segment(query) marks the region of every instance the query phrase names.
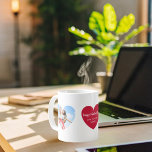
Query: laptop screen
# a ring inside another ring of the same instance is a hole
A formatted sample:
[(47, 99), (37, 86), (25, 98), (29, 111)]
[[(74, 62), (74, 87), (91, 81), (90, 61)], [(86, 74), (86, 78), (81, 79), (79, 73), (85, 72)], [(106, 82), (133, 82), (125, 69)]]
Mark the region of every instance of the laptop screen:
[(111, 102), (131, 108), (147, 113), (151, 113), (152, 115), (152, 47), (125, 47), (120, 50), (114, 70), (114, 73), (111, 81), (110, 84), (107, 95), (107, 100)]

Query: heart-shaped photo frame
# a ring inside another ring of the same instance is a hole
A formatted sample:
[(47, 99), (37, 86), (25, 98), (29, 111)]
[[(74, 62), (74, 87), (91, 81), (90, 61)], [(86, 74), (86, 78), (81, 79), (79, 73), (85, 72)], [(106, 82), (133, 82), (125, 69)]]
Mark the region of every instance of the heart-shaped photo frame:
[(94, 108), (94, 110), (91, 106), (87, 106), (83, 108), (81, 114), (84, 121), (87, 126), (93, 129), (95, 128), (98, 122), (98, 104), (96, 104)]

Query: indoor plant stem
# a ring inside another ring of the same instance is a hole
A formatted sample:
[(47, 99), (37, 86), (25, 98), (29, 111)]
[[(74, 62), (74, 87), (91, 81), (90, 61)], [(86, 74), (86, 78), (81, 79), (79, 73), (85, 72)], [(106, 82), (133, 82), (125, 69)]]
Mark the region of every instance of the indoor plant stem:
[(106, 74), (108, 77), (111, 73), (112, 61), (112, 60), (111, 56), (107, 56), (107, 60), (106, 69)]

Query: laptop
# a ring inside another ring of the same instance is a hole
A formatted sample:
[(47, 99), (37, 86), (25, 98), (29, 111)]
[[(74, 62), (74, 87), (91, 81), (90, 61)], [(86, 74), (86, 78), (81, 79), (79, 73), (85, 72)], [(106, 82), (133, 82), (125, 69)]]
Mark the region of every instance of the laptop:
[(115, 66), (112, 79), (111, 80), (108, 90), (107, 94), (106, 101), (100, 102), (99, 105), (99, 127), (109, 126), (124, 125), (128, 124), (148, 122), (152, 122), (152, 47), (123, 47), (120, 51)]

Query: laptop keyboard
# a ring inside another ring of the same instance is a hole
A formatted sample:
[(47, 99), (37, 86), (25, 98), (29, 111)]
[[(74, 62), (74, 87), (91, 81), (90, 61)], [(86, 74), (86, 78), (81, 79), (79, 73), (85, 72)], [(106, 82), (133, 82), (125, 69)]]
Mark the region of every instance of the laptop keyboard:
[(112, 105), (107, 104), (103, 102), (100, 102), (99, 105), (99, 112), (108, 116), (112, 117), (116, 119), (123, 118), (128, 118), (139, 117), (143, 116), (142, 117), (144, 116), (141, 114), (135, 113), (127, 110), (112, 106)]

